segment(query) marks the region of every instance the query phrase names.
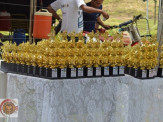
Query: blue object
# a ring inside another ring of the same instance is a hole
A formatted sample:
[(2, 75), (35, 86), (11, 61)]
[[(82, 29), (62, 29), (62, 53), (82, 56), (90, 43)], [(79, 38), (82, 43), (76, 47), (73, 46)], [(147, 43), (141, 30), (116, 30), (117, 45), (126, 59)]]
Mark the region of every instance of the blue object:
[[(98, 13), (90, 13), (92, 14), (84, 12), (83, 11), (83, 16), (84, 26), (83, 30), (89, 32), (95, 31), (95, 23), (97, 22), (97, 18), (101, 15)], [(91, 2), (89, 2), (88, 1), (87, 6), (91, 6)], [(97, 9), (102, 9), (102, 4), (101, 6)]]
[(118, 32), (119, 34), (122, 30), (120, 27), (118, 30)]
[(15, 43), (14, 42), (18, 45), (24, 42), (26, 42), (25, 30), (23, 29), (16, 29), (14, 32), (13, 37), (13, 41), (11, 42)]

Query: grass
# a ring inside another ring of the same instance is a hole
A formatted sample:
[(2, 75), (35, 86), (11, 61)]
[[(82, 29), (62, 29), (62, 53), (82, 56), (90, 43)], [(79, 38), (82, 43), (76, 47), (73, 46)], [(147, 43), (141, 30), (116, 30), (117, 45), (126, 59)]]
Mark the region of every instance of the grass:
[[(104, 23), (112, 26), (115, 25), (119, 25), (119, 24), (129, 20), (133, 18), (125, 19), (119, 19), (115, 18), (111, 18)], [(138, 28), (140, 32), (142, 35), (146, 33), (147, 27), (147, 22), (143, 19), (144, 20), (139, 20), (138, 23)], [(158, 23), (154, 24), (153, 19), (149, 19), (149, 28), (150, 26), (149, 30), (150, 28), (150, 32), (152, 35), (156, 35), (157, 33), (157, 24)]]
[(9, 35), (9, 32), (7, 31), (0, 31), (0, 33), (2, 33), (4, 35)]
[[(141, 14), (144, 16), (146, 16), (146, 2), (143, 2), (143, 0), (104, 0), (103, 5), (103, 10), (107, 12), (109, 14), (110, 18), (110, 19), (103, 23), (111, 25), (117, 25), (128, 20), (132, 19), (132, 17), (136, 15)], [(153, 0), (149, 0), (149, 23), (152, 36), (157, 34), (157, 24), (158, 23), (154, 24), (154, 2)], [(143, 22), (143, 21), (139, 23), (140, 29), (142, 31), (146, 31), (146, 22)], [(158, 7), (159, 3), (157, 2), (157, 11), (156, 15), (158, 15)], [(85, 0), (85, 2), (89, 2), (91, 0)]]

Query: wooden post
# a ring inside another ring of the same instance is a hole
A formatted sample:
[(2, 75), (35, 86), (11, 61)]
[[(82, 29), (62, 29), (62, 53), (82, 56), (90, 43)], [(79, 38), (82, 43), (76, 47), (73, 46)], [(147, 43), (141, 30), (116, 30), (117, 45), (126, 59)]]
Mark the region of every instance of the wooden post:
[[(32, 1), (35, 3), (33, 3), (34, 5), (33, 14), (34, 16), (35, 11), (36, 13), (37, 7), (37, 0)], [(34, 38), (33, 37), (33, 42), (36, 42)], [(33, 22), (34, 22), (34, 21), (33, 20)]]
[(29, 29), (29, 40), (32, 44), (32, 35), (33, 21), (33, 8), (34, 10), (33, 5), (34, 1), (32, 0), (30, 0), (30, 16)]
[(37, 0), (34, 0), (34, 14), (37, 10)]

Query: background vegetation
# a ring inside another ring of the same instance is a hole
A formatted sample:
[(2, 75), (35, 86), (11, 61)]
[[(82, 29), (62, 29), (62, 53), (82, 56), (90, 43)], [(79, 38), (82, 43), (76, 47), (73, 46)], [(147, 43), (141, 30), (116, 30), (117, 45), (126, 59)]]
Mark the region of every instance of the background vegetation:
[[(112, 25), (116, 25), (120, 23), (124, 22), (133, 18), (134, 15), (143, 14), (141, 15), (146, 16), (146, 6), (147, 2), (145, 2), (142, 0), (104, 0), (103, 7), (104, 10), (110, 15), (110, 19), (105, 22), (107, 24)], [(150, 29), (152, 34), (155, 35), (157, 34), (157, 21), (155, 25), (154, 22), (154, 10), (155, 4), (154, 0), (149, 0), (149, 23)], [(143, 34), (143, 30), (145, 34), (147, 28), (145, 20), (141, 20), (139, 21), (138, 22), (139, 26)], [(156, 18), (158, 21), (158, 11), (159, 1), (157, 0)], [(91, 0), (85, 0), (85, 2), (89, 2)]]
[[(105, 23), (111, 25), (117, 25), (128, 20), (132, 19), (134, 15), (143, 14), (141, 15), (146, 16), (146, 2), (143, 2), (143, 0), (104, 0), (103, 6), (103, 10), (104, 10), (110, 15), (110, 19), (104, 22)], [(152, 35), (156, 35), (157, 33), (157, 22), (154, 25), (154, 0), (149, 0), (149, 22), (150, 28)], [(138, 22), (140, 29), (138, 29), (142, 31), (142, 33), (146, 33), (146, 27), (147, 29), (146, 22), (147, 21), (142, 21), (144, 20)], [(158, 15), (158, 10), (159, 2), (157, 2), (157, 14), (155, 15)], [(8, 32), (0, 32), (6, 35), (8, 35)], [(88, 2), (92, 0), (90, 0), (85, 0), (85, 2)], [(58, 11), (59, 15), (61, 15), (61, 11)], [(158, 16), (156, 16), (156, 18), (158, 21)]]

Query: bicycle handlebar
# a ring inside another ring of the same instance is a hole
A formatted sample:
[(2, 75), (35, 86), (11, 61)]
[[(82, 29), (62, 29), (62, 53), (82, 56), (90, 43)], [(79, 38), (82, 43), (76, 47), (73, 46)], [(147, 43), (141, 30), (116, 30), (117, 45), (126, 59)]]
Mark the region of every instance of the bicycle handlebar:
[(119, 24), (119, 27), (125, 26), (131, 23), (133, 23), (133, 20), (129, 20), (129, 21)]
[(141, 13), (140, 15), (136, 16), (134, 16), (133, 20), (128, 20), (130, 21), (124, 22), (122, 23), (117, 26), (116, 25), (112, 26), (110, 26), (111, 29), (115, 28), (119, 28), (117, 27), (122, 28), (120, 27), (125, 26), (134, 22), (138, 20), (142, 15)]
[(142, 15), (142, 14), (139, 15), (134, 17), (134, 19), (135, 21), (139, 19)]

